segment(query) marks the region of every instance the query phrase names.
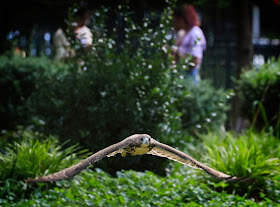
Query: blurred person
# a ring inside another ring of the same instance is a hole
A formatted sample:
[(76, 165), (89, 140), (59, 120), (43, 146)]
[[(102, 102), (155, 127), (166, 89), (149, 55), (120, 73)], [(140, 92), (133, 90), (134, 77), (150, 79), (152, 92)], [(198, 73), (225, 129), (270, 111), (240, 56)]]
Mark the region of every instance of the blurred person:
[(66, 36), (61, 27), (59, 28), (58, 28), (54, 35), (55, 54), (55, 55), (54, 59), (60, 61), (66, 58), (71, 57), (74, 55), (74, 51), (70, 48), (70, 42), (68, 41)]
[(173, 25), (176, 32), (176, 42), (174, 46), (172, 46), (172, 51), (176, 62), (180, 61), (181, 58), (186, 59), (190, 55), (191, 57), (190, 70), (187, 72), (186, 77), (191, 77), (197, 84), (200, 80), (199, 70), (201, 65), (203, 56), (203, 52), (206, 48), (206, 40), (202, 30), (201, 31), (200, 24), (201, 24), (197, 13), (195, 9), (192, 5), (185, 4), (180, 7), (174, 9), (173, 18)]
[[(88, 10), (83, 8), (81, 8), (74, 14), (72, 26), (71, 31), (73, 32), (74, 36), (78, 41), (82, 48), (81, 49), (82, 52), (88, 52), (90, 51), (93, 39), (92, 38), (92, 34), (91, 30), (87, 27), (91, 19), (92, 14), (93, 13)], [(73, 57), (75, 54), (75, 50), (71, 49), (71, 45), (66, 36), (63, 27), (59, 27), (55, 33), (54, 35), (55, 55), (55, 59), (60, 61), (64, 59), (69, 57)]]
[(80, 42), (83, 48), (83, 51), (86, 52), (90, 51), (92, 45), (93, 37), (91, 30), (88, 28), (88, 24), (90, 23), (92, 15), (92, 12), (86, 9), (84, 9), (82, 8), (77, 11), (74, 16), (73, 29), (75, 36)]

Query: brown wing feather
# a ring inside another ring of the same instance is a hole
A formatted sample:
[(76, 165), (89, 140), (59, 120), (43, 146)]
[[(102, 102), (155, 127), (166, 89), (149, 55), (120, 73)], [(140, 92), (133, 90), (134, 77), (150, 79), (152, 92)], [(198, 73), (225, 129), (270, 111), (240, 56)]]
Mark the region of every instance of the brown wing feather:
[(110, 146), (102, 150), (101, 150), (87, 158), (76, 164), (72, 166), (55, 173), (45, 176), (37, 178), (28, 178), (25, 183), (44, 182), (50, 182), (62, 180), (67, 179), (69, 179), (73, 177), (80, 172), (85, 169), (90, 165), (102, 159), (107, 156), (112, 156), (118, 153), (121, 153), (122, 151), (121, 149), (125, 147), (129, 144), (127, 141), (128, 140), (124, 140), (120, 142)]
[(216, 170), (205, 165), (196, 160), (190, 156), (176, 149), (164, 144), (160, 143), (153, 139), (152, 141), (154, 146), (154, 148), (147, 154), (157, 155), (155, 156), (165, 157), (183, 164), (186, 164), (191, 167), (203, 170), (209, 174), (213, 176), (218, 179), (230, 181), (239, 181), (244, 182), (253, 181), (247, 177), (239, 177), (231, 176)]

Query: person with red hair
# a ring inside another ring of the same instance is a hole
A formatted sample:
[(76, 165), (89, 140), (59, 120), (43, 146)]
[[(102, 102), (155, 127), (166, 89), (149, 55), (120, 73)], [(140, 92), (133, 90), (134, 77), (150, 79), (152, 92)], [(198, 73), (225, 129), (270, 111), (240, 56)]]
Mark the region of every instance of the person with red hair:
[(191, 76), (196, 84), (200, 81), (199, 70), (202, 60), (203, 56), (203, 52), (206, 48), (206, 40), (203, 32), (200, 27), (200, 20), (197, 13), (195, 9), (192, 5), (186, 4), (182, 6), (175, 9), (173, 13), (173, 20), (174, 30), (177, 32), (176, 37), (176, 41), (175, 46), (172, 47), (173, 54), (175, 55), (175, 59), (177, 62), (182, 58), (188, 58), (189, 54), (191, 57), (190, 69), (187, 73), (187, 76)]

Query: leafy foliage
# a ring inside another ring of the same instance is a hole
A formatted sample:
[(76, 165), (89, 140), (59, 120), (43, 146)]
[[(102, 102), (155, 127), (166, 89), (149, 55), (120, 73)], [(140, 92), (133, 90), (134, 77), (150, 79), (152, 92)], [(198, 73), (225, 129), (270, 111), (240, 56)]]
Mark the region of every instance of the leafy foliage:
[(184, 81), (182, 83), (182, 90), (179, 91), (179, 96), (177, 104), (178, 104), (178, 108), (182, 115), (181, 119), (183, 128), (189, 132), (193, 133), (197, 132), (201, 133), (210, 130), (214, 130), (212, 131), (220, 130), (224, 123), (226, 119), (226, 113), (229, 108), (227, 104), (228, 99), (232, 96), (232, 92), (227, 92), (222, 89), (218, 89), (214, 88), (208, 80), (202, 80), (199, 85)]
[[(185, 168), (181, 170), (188, 173), (182, 173), (178, 172), (172, 176), (166, 178), (160, 177), (150, 172), (145, 173), (132, 171), (118, 172), (117, 177), (112, 177), (97, 168), (95, 172), (89, 170), (81, 176), (76, 176), (72, 181), (61, 181), (57, 182), (57, 187), (53, 187), (46, 191), (41, 191), (39, 185), (37, 192), (30, 195), (30, 199), (22, 199), (17, 202), (12, 202), (8, 204), (11, 206), (64, 206), (150, 206), (251, 206), (276, 205), (276, 203), (267, 198), (263, 202), (255, 203), (253, 199), (247, 199), (241, 196), (226, 193), (225, 191), (219, 192), (213, 190), (206, 184), (200, 182), (201, 177), (196, 174), (194, 170)], [(6, 200), (0, 200), (0, 204), (7, 204)]]
[[(257, 182), (248, 184), (242, 183), (217, 182), (205, 173), (180, 164), (173, 162), (167, 167), (167, 176), (161, 177), (149, 171), (143, 172), (127, 171), (117, 172), (114, 177), (97, 168), (93, 171), (88, 169), (79, 174), (70, 180), (56, 182), (55, 184), (49, 183), (44, 184), (40, 183), (32, 185), (27, 185), (11, 176), (1, 181), (1, 191), (0, 206), (7, 206), (118, 206), (122, 205), (133, 206), (250, 206), (275, 206), (280, 203), (280, 191), (279, 162), (272, 161), (272, 158), (279, 157), (279, 140), (272, 137), (268, 134), (264, 133), (259, 135), (251, 131), (238, 138), (229, 133), (222, 137), (212, 134), (203, 138), (203, 142), (200, 142), (200, 147), (196, 147), (197, 138), (188, 143), (187, 151), (194, 157), (203, 161), (203, 159), (208, 162), (210, 166), (218, 169), (230, 174), (234, 173), (238, 176), (245, 175), (250, 171), (252, 176), (257, 178)], [(54, 159), (54, 154), (51, 150), (49, 157), (45, 157), (43, 152), (44, 160), (52, 160), (54, 164), (49, 164), (51, 171), (57, 171), (66, 165), (70, 165), (74, 158), (66, 155), (66, 160), (59, 161)], [(19, 153), (19, 158), (24, 157), (20, 154), (25, 154), (26, 160), (21, 162), (28, 163), (32, 160), (29, 156), (34, 155), (34, 146), (44, 152), (48, 142), (33, 142), (32, 140), (33, 145), (28, 147), (32, 150), (17, 150), (25, 153)], [(57, 145), (52, 144), (56, 156), (62, 153)], [(33, 134), (29, 132), (25, 132), (24, 138), (34, 137), (38, 133)], [(26, 147), (26, 142), (22, 142), (20, 146), (17, 144), (13, 146), (21, 149)], [(13, 153), (5, 154), (6, 160), (15, 158)], [(43, 167), (40, 173), (44, 174), (48, 172)], [(61, 166), (56, 164), (57, 162), (63, 163)], [(40, 158), (35, 158), (34, 164)], [(23, 172), (29, 173), (31, 170), (27, 170)], [(182, 146), (187, 143), (181, 143)], [(7, 166), (7, 170), (11, 169)], [(21, 169), (25, 170), (23, 166)], [(26, 177), (26, 175), (20, 177)]]
[(242, 108), (244, 116), (248, 118), (257, 128), (262, 129), (262, 128), (272, 126), (277, 136), (280, 136), (280, 91), (279, 93), (280, 86), (280, 59), (277, 60), (273, 59), (271, 61), (265, 64), (259, 68), (254, 68), (248, 71), (244, 71), (241, 76), (241, 79), (238, 83), (239, 88), (240, 96), (243, 101)]
[(15, 129), (17, 125), (21, 125), (31, 119), (30, 115), (28, 111), (26, 103), (32, 92), (36, 90), (36, 83), (41, 81), (42, 77), (47, 78), (52, 74), (59, 71), (62, 73), (67, 69), (67, 65), (61, 64), (56, 63), (45, 57), (40, 58), (36, 57), (23, 58), (16, 56), (12, 57), (0, 56), (0, 91), (1, 97), (0, 112), (0, 116), (5, 118), (1, 119), (0, 123), (1, 129)]
[[(39, 86), (40, 90), (34, 92), (30, 101), (30, 108), (33, 114), (39, 120), (43, 120), (45, 124), (43, 129), (45, 133), (57, 134), (61, 140), (67, 139), (71, 139), (71, 144), (78, 143), (94, 152), (123, 139), (123, 138), (135, 133), (149, 133), (153, 136), (164, 140), (164, 135), (180, 120), (175, 107), (172, 103), (172, 92), (169, 88), (170, 84), (170, 80), (169, 69), (162, 64), (162, 54), (157, 53), (150, 57), (145, 58), (143, 63), (142, 55), (133, 57), (132, 58), (126, 52), (118, 54), (109, 53), (106, 62), (102, 59), (88, 59), (84, 66), (84, 71), (74, 71), (63, 77), (59, 81), (41, 82)], [(111, 166), (112, 170), (132, 168), (134, 166), (139, 166), (138, 170), (144, 167), (141, 163), (141, 158), (137, 158), (140, 165), (133, 164), (129, 165), (129, 160), (124, 166), (116, 165), (109, 160), (107, 166)], [(154, 168), (152, 164), (148, 169)], [(52, 80), (58, 80), (54, 76)]]
[[(279, 140), (274, 137), (270, 134), (263, 132), (259, 134), (252, 131), (249, 131), (237, 137), (231, 133), (226, 133), (225, 135), (219, 134), (210, 134), (206, 136), (202, 136), (207, 152), (205, 155), (205, 159), (211, 167), (228, 174), (235, 175), (240, 177), (249, 175), (252, 178), (256, 178), (255, 182), (247, 184), (245, 183), (227, 183), (225, 190), (231, 192), (235, 192), (242, 195), (247, 194), (248, 197), (253, 197), (257, 198), (262, 194), (260, 193), (270, 194), (269, 190), (270, 186), (269, 183), (273, 181), (279, 183), (280, 162), (279, 158), (280, 154)], [(275, 198), (273, 194), (268, 196), (274, 200)]]
[(26, 186), (23, 182), (26, 178), (40, 176), (55, 172), (71, 165), (78, 161), (86, 155), (87, 155), (86, 150), (82, 150), (76, 145), (66, 148), (62, 150), (63, 145), (59, 144), (56, 138), (51, 136), (45, 137), (37, 132), (22, 130), (14, 132), (9, 132), (8, 135), (1, 135), (9, 137), (13, 140), (17, 140), (10, 144), (5, 144), (6, 148), (1, 149), (0, 158), (1, 165), (0, 166), (0, 172), (1, 176), (0, 181), (0, 193), (1, 197), (11, 197), (12, 200), (19, 192), (21, 188), (26, 188)]

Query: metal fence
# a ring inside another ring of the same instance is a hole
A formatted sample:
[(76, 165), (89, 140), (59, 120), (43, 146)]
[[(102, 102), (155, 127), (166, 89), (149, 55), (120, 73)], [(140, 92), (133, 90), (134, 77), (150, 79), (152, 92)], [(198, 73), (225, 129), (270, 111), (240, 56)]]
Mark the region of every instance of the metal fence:
[[(235, 75), (236, 70), (237, 66), (237, 45), (230, 43), (226, 43), (224, 44), (215, 45), (211, 46), (208, 46), (204, 54), (203, 62), (201, 68), (200, 73), (202, 79), (210, 79), (215, 87), (228, 89), (230, 88), (234, 88), (234, 83), (232, 79)], [(262, 65), (266, 62), (273, 58), (279, 58), (280, 52), (280, 44), (275, 41), (278, 44), (271, 44), (274, 41), (270, 41), (270, 44), (265, 44), (254, 44), (254, 50), (252, 64), (253, 66), (258, 67)]]

